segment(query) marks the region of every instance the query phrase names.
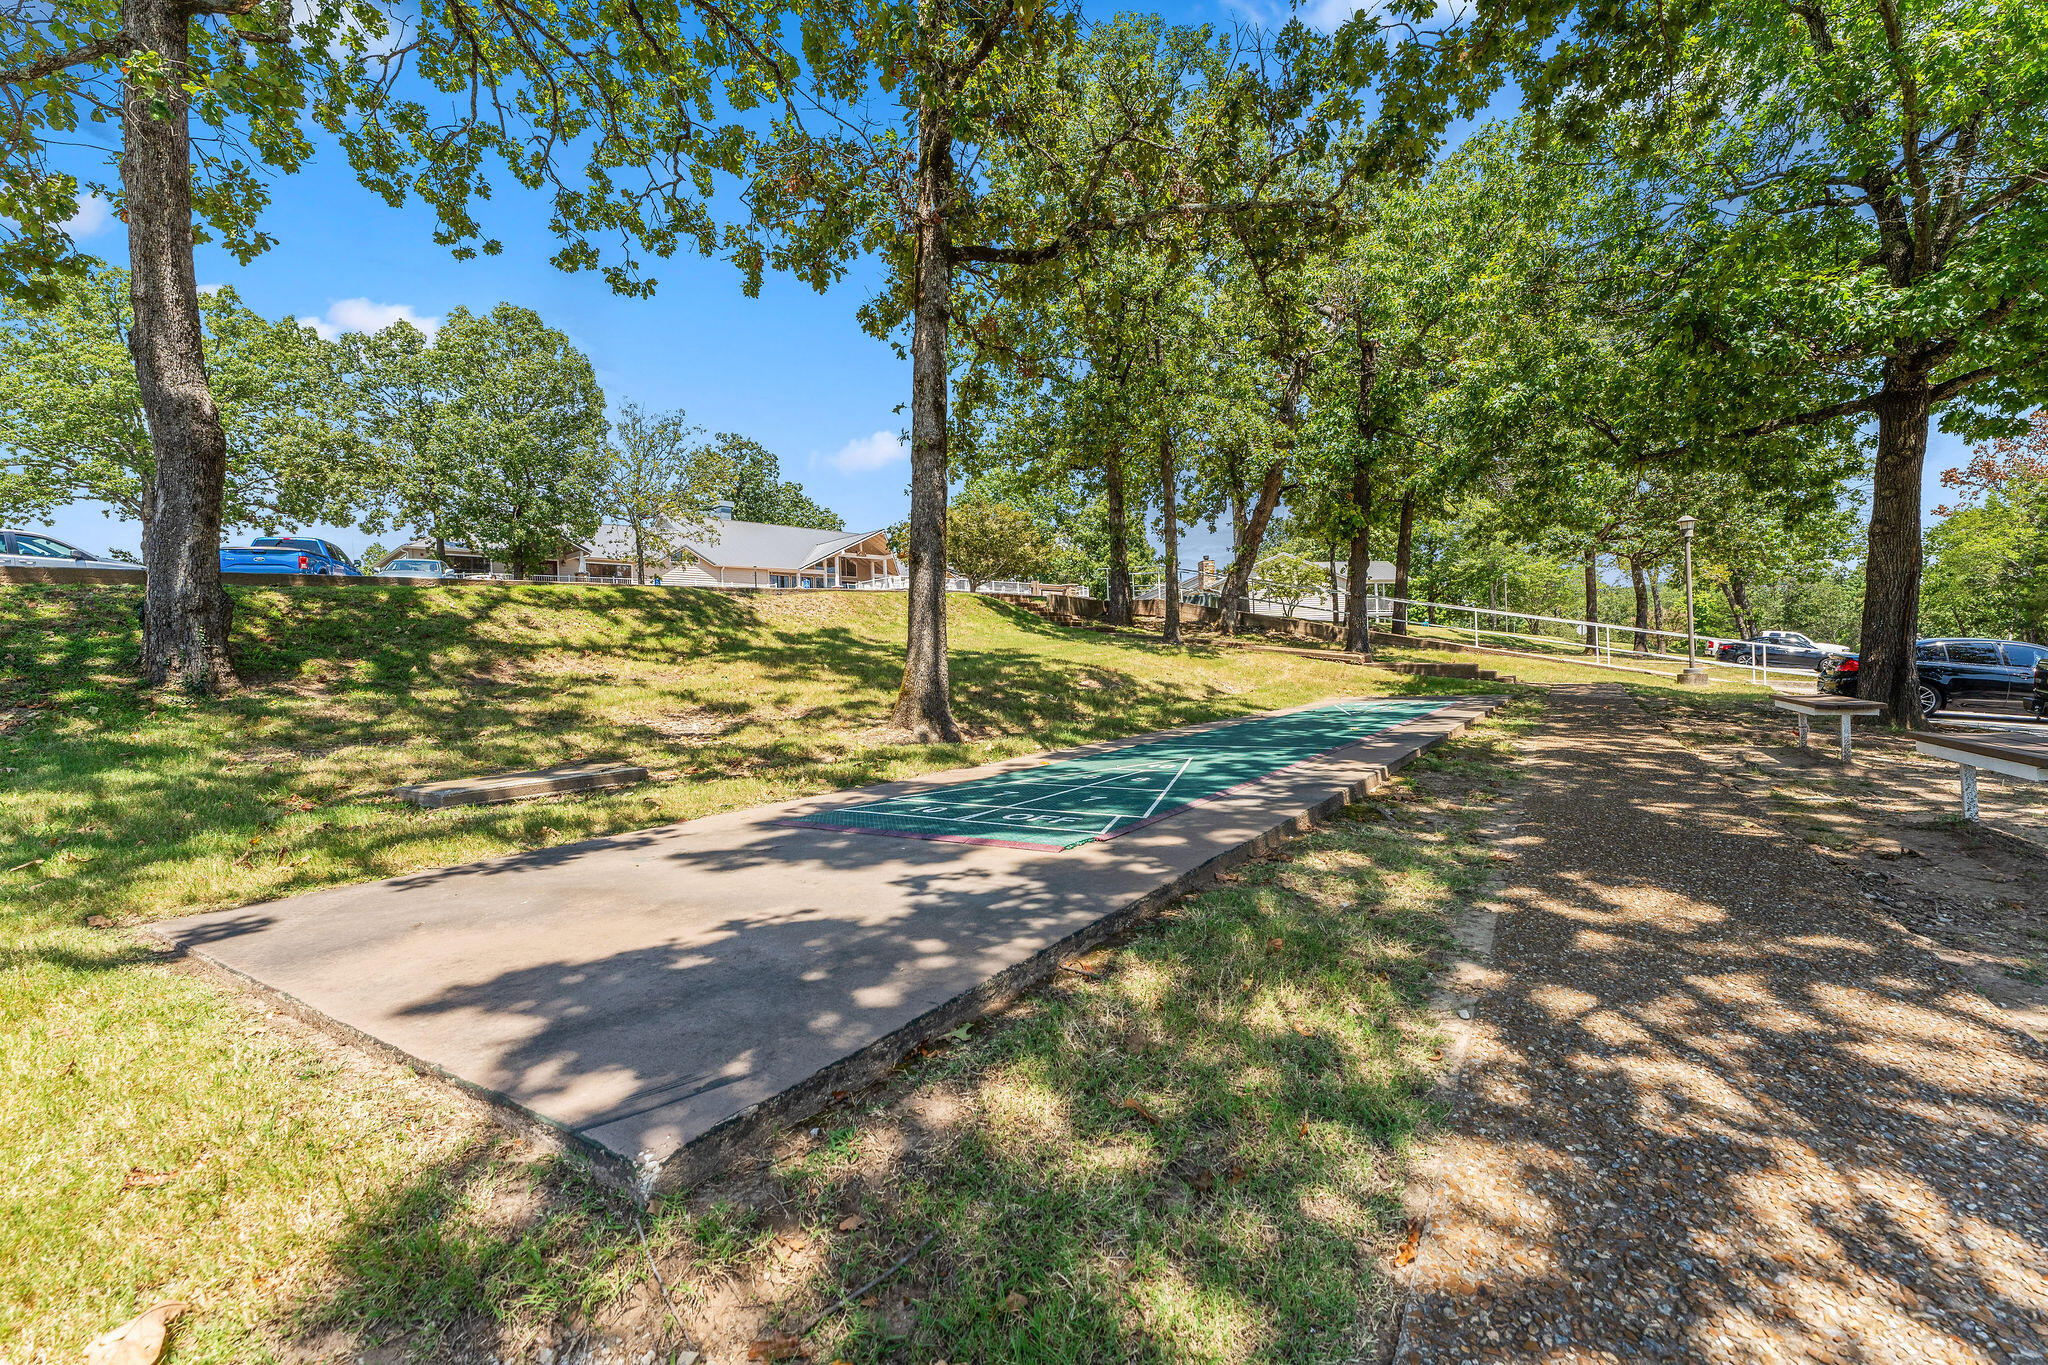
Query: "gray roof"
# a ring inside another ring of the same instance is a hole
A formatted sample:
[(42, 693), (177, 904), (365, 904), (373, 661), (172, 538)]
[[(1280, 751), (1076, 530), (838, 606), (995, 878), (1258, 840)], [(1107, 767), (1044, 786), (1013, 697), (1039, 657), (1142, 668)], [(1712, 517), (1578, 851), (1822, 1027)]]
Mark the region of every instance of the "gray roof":
[(721, 567), (781, 569), (801, 569), (878, 533), (874, 530), (852, 533), (720, 519), (706, 531), (682, 535), (679, 542), (704, 561)]

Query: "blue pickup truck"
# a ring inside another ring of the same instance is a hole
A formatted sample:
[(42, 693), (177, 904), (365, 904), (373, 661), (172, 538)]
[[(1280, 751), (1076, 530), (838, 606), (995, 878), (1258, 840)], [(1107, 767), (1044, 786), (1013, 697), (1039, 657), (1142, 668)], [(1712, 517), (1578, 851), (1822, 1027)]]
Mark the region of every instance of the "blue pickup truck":
[(339, 546), (316, 538), (266, 536), (253, 539), (249, 545), (222, 547), (220, 551), (220, 568), (223, 573), (264, 573), (344, 576), (363, 576), (361, 570)]

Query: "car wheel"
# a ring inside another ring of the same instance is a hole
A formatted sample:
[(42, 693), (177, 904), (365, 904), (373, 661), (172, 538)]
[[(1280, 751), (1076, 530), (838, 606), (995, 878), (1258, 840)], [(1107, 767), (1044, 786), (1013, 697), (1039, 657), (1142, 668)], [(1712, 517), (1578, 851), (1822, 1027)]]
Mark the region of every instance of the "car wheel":
[(1945, 705), (1946, 699), (1940, 689), (1929, 684), (1920, 683), (1917, 690), (1919, 704), (1922, 716), (1930, 716), (1942, 709)]

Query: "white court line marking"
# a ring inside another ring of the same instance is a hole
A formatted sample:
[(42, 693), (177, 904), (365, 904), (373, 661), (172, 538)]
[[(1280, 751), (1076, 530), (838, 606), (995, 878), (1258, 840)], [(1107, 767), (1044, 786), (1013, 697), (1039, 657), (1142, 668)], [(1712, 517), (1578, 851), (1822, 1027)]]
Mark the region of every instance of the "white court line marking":
[[(949, 824), (981, 824), (1021, 833), (1039, 832), (1082, 835), (1086, 838), (1092, 838), (1084, 827), (1063, 829), (1056, 826), (1039, 826), (1021, 824), (1017, 821), (955, 816), (934, 816), (899, 813), (891, 813), (884, 818), (894, 821), (910, 821), (921, 820)], [(1040, 813), (1052, 820), (1070, 818), (1056, 812)], [(824, 820), (831, 813), (826, 813), (806, 819)]]
[[(1143, 814), (1136, 819), (1140, 823), (1150, 816), (1192, 762), (1194, 756), (1190, 755), (1159, 792)], [(1099, 838), (1120, 820), (1127, 817), (1114, 816), (1095, 837)]]
[[(987, 811), (1009, 810), (1033, 804), (1038, 801), (1052, 799), (1129, 776), (1136, 770), (1120, 770), (1097, 780), (1055, 790), (1044, 795), (1002, 805), (982, 806), (966, 803), (959, 804), (956, 809), (977, 809)], [(892, 798), (863, 807), (854, 808), (873, 814), (878, 813), (880, 807), (888, 805), (895, 801), (908, 801), (915, 797)]]

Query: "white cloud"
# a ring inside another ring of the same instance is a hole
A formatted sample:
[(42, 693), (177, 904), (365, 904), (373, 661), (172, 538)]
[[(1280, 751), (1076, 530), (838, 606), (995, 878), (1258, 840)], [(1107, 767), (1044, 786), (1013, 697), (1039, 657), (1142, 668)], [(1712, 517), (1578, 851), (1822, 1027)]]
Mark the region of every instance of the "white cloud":
[(416, 313), (412, 305), (379, 303), (359, 297), (332, 301), (323, 315), (304, 319), (304, 325), (310, 326), (322, 339), (331, 341), (344, 332), (373, 332), (381, 330), (399, 321), (405, 321), (421, 331), (431, 341), (437, 333), (441, 319), (437, 316), (423, 316)]
[(61, 225), (64, 232), (74, 239), (95, 236), (104, 231), (115, 221), (111, 202), (98, 195), (91, 195), (80, 201), (77, 213)]
[(899, 433), (884, 430), (849, 442), (828, 458), (828, 463), (842, 472), (859, 472), (876, 470), (906, 459), (909, 452)]

